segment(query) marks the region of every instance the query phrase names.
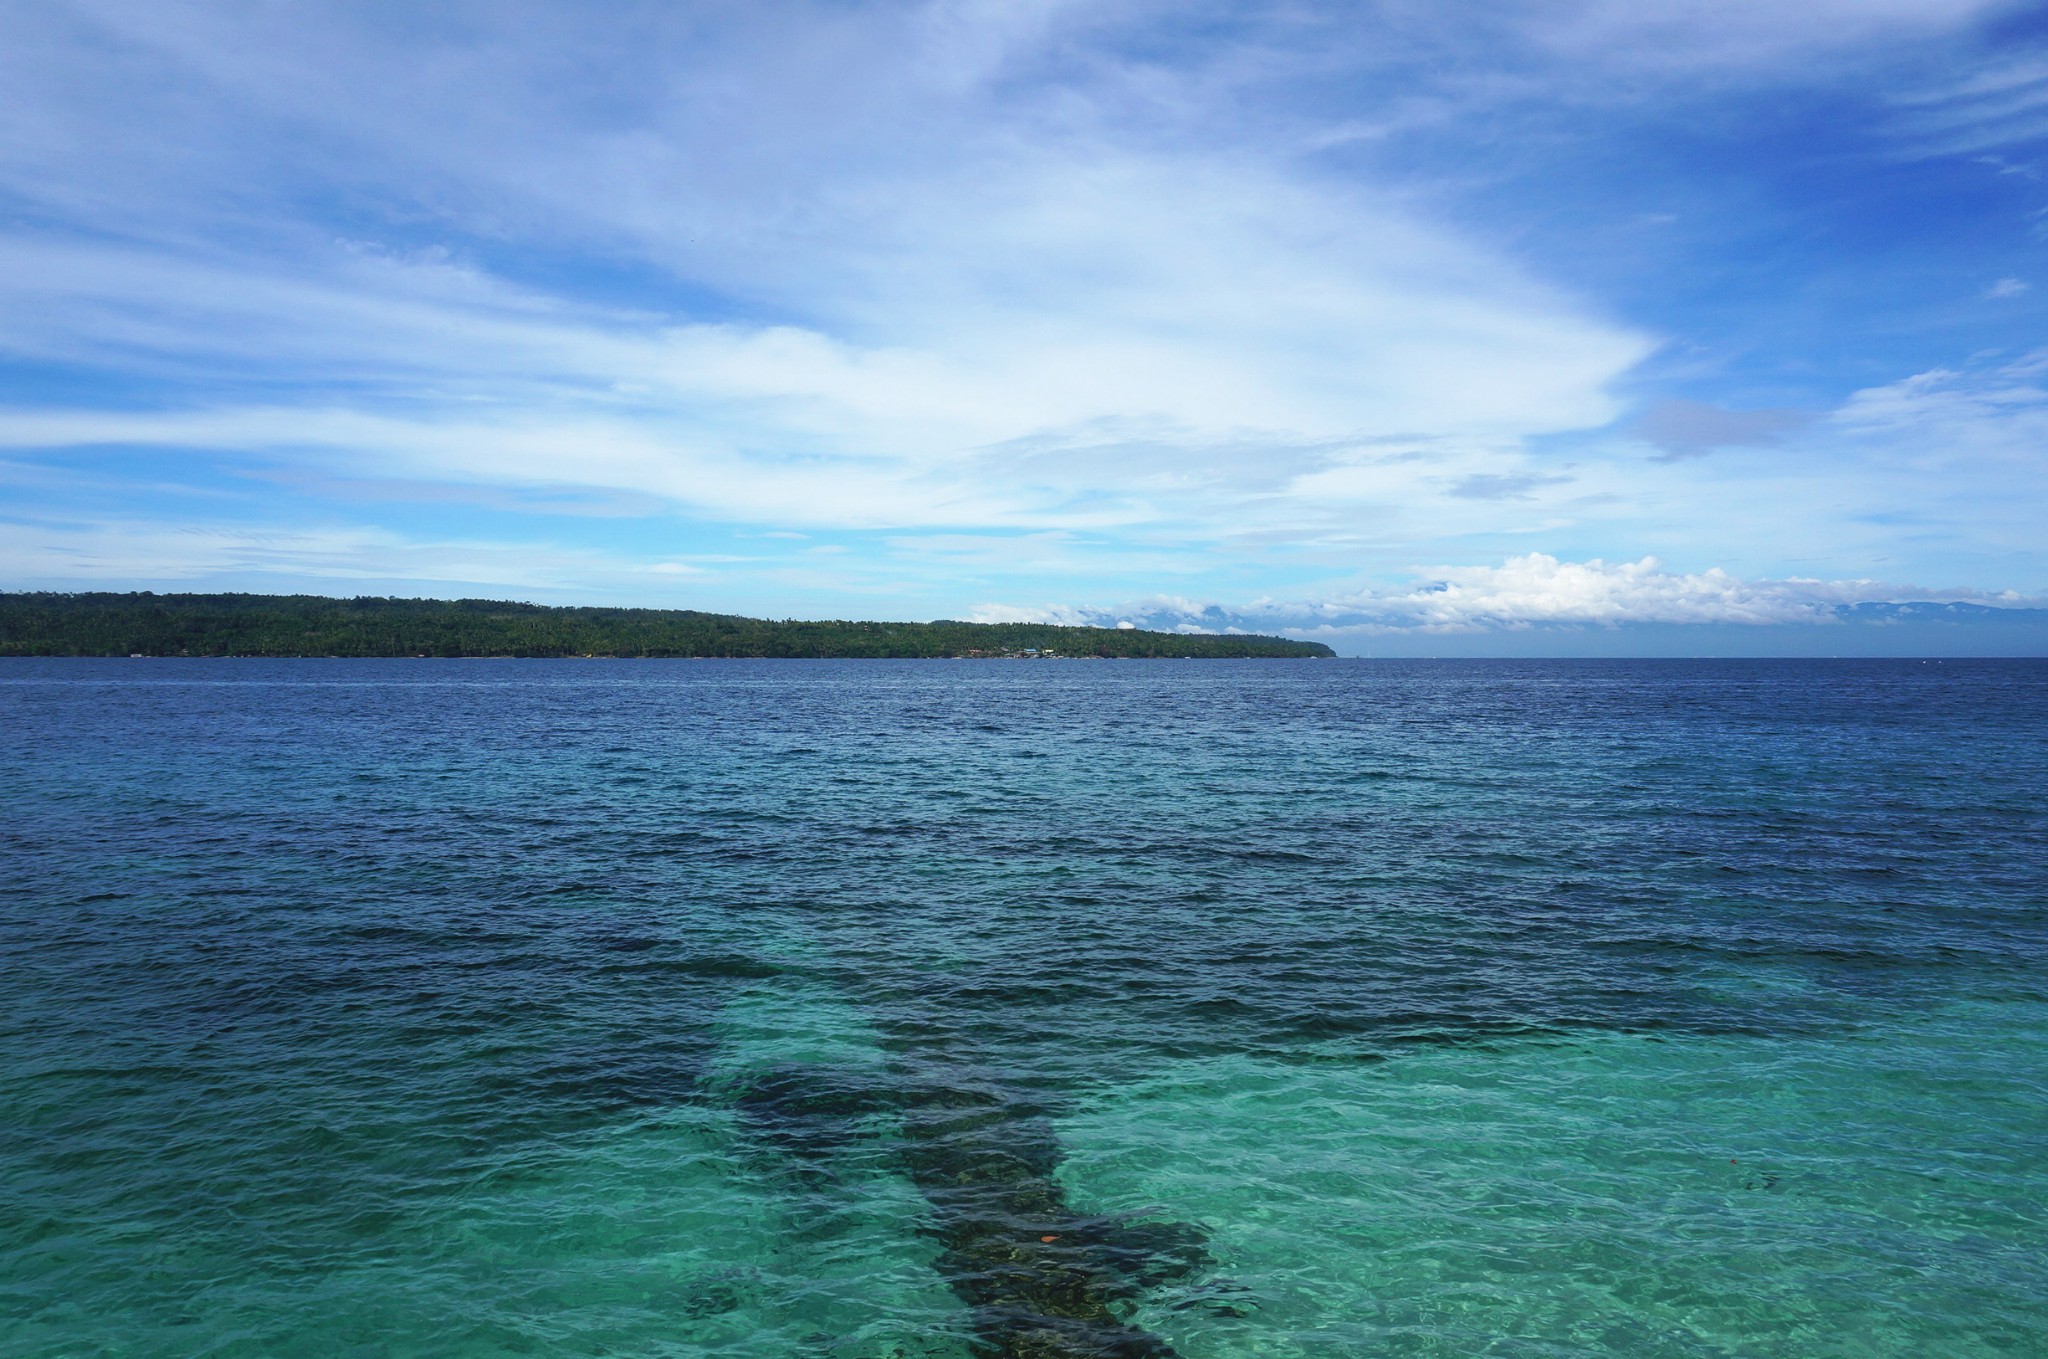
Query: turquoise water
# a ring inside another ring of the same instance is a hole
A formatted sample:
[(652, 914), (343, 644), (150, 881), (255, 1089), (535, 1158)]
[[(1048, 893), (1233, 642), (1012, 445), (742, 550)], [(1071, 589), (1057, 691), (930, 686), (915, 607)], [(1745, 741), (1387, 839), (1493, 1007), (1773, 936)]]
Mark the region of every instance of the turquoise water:
[(18, 1355), (1446, 1356), (2029, 1355), (2048, 1353), (2048, 994), (2047, 664), (2024, 662), (903, 663), (18, 661), (1, 668), (1, 1057), (9, 1132), (0, 1177), (0, 1346)]

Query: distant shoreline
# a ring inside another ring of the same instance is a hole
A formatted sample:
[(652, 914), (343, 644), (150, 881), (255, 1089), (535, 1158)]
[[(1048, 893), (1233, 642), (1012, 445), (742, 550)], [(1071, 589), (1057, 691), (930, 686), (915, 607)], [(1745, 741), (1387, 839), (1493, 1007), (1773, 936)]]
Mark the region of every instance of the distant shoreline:
[(1189, 633), (1017, 623), (768, 620), (693, 611), (537, 605), (512, 601), (329, 597), (308, 595), (0, 592), (0, 657), (331, 659), (950, 659), (970, 660), (1331, 658), (1335, 653), (1323, 644), (1262, 635)]
[(666, 654), (658, 655), (595, 653), (573, 654), (444, 654), (366, 653), (358, 654), (209, 652), (204, 654), (176, 653), (61, 652), (12, 650), (0, 652), (0, 663), (9, 660), (331, 660), (511, 661), (528, 660), (592, 661), (901, 660), (989, 661), (1084, 661), (1174, 659), (1338, 659), (1334, 656), (1186, 655), (1165, 656), (1133, 655), (907, 655), (694, 655)]

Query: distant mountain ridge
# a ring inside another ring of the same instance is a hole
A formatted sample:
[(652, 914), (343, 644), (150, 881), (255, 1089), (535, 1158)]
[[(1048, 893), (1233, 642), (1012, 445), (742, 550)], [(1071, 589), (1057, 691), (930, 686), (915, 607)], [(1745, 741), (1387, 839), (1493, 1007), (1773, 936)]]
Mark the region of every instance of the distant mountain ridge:
[(1335, 654), (1325, 645), (1271, 636), (1179, 633), (1030, 623), (779, 621), (685, 610), (557, 606), (478, 599), (444, 600), (300, 595), (0, 592), (0, 656), (415, 657), (990, 658), (1077, 657), (1128, 658), (1320, 658)]

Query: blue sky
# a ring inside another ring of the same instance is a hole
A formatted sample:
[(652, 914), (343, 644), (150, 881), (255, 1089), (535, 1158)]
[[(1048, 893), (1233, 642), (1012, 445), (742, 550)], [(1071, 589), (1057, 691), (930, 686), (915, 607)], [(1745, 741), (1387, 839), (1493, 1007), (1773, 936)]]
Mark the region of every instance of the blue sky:
[(476, 595), (802, 616), (1028, 618), (1294, 631), (1351, 651), (2048, 651), (2048, 14), (2034, 6), (1942, 0), (1233, 4), (1176, 3), (296, 4), (20, 0), (0, 13), (0, 587)]

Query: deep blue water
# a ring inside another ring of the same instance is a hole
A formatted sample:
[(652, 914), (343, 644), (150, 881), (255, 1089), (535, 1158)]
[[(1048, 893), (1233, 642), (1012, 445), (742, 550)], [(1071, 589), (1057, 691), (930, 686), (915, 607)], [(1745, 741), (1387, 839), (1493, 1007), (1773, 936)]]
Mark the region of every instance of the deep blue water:
[(0, 1348), (13, 1355), (586, 1355), (1797, 1356), (2048, 1355), (2048, 662), (865, 662), (16, 660), (0, 663), (0, 1089)]

